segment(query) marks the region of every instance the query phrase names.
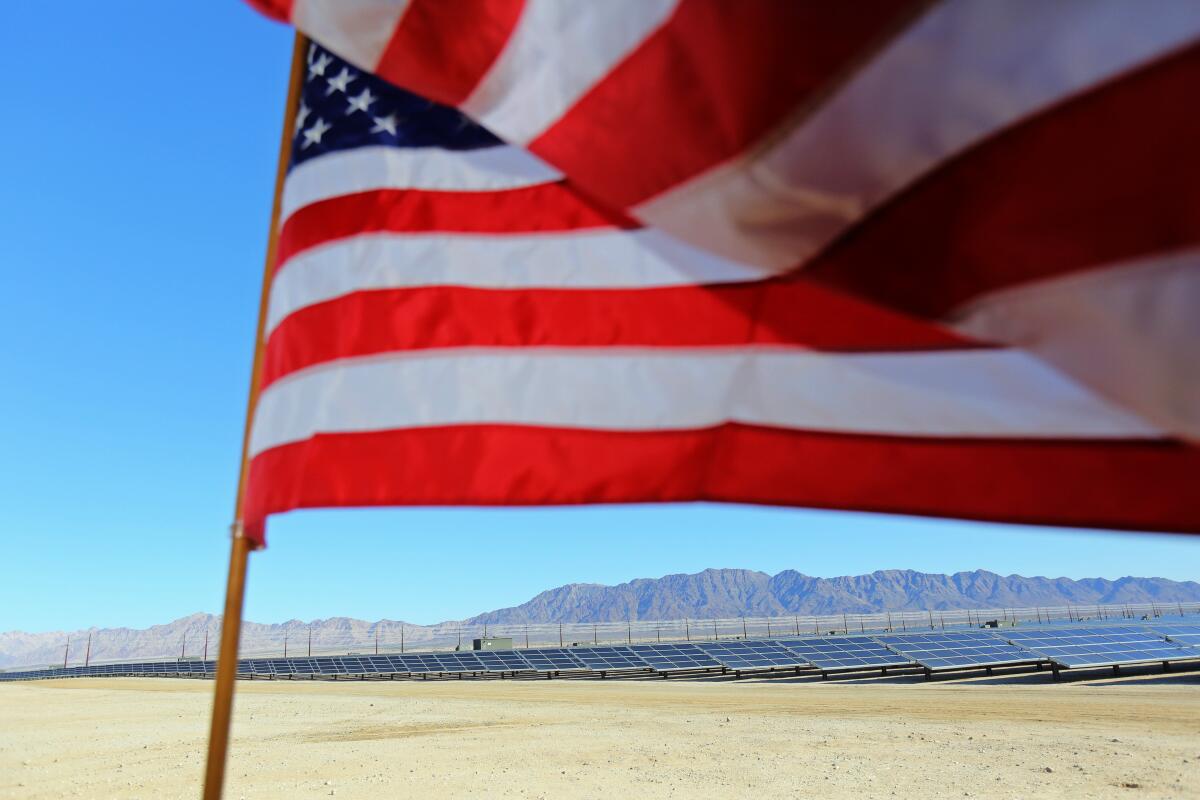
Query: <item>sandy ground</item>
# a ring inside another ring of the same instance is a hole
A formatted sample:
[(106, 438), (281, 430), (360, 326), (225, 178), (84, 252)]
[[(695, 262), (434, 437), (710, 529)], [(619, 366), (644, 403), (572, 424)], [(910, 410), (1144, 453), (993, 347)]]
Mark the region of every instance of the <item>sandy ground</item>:
[[(906, 677), (857, 680), (622, 680), (239, 683), (227, 798), (527, 797), (556, 798), (860, 798), (864, 797), (1135, 798), (1200, 797), (1200, 672), (1051, 683), (1045, 673), (929, 683)], [(212, 684), (172, 679), (81, 679), (0, 685), (0, 798), (198, 798)]]

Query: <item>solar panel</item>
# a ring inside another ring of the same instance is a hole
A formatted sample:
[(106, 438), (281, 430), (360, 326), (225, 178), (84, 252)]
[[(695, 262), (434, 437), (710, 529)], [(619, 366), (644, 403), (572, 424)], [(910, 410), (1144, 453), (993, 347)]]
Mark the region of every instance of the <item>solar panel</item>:
[(650, 666), (634, 652), (631, 647), (620, 646), (610, 647), (586, 647), (575, 649), (572, 653), (589, 669), (595, 671), (601, 671), (631, 669), (645, 669)]
[(432, 653), (419, 654), (417, 659), (421, 666), (418, 671), (424, 673), (439, 673), (448, 671), (445, 664)]
[(391, 667), (390, 661), (387, 656), (376, 656), (359, 657), (357, 661), (361, 666), (361, 670), (355, 670), (365, 674), (374, 674), (391, 673)]
[(355, 656), (344, 656), (339, 659), (343, 668), (346, 673), (356, 675), (368, 673), (372, 671), (367, 665), (362, 658)]
[(451, 660), (440, 657), (440, 654), (426, 653), (421, 655), (421, 661), (424, 665), (423, 672), (430, 673), (437, 673), (452, 672), (456, 671), (456, 666)]
[(777, 667), (794, 667), (807, 664), (799, 655), (772, 641), (728, 641), (726, 642), (708, 642), (696, 643), (698, 647), (720, 662), (722, 666), (737, 670), (748, 669), (767, 669)]
[(632, 651), (652, 668), (661, 672), (690, 669), (705, 669), (720, 668), (722, 664), (693, 644), (643, 644), (629, 646)]
[(386, 657), (388, 665), (387, 672), (392, 674), (408, 672), (411, 671), (406, 667), (405, 656), (398, 654), (390, 654)]
[(418, 655), (419, 661), (424, 667), (419, 671), (437, 673), (446, 673), (479, 671), (480, 667), (477, 663), (468, 668), (463, 666), (463, 662), (457, 659), (450, 653), (426, 653)]
[(1167, 642), (1165, 638), (1142, 627), (1128, 626), (1113, 626), (1042, 630), (1020, 630), (1006, 631), (1004, 636), (1011, 641), (1069, 668), (1112, 665), (1156, 661), (1170, 661), (1200, 658), (1200, 651), (1182, 644)]
[(346, 674), (346, 669), (342, 665), (340, 659), (333, 657), (319, 657), (313, 659), (317, 673), (321, 675), (331, 675)]
[(894, 667), (911, 665), (911, 660), (890, 650), (870, 637), (862, 636), (828, 636), (820, 638), (779, 640), (779, 644), (794, 652), (810, 664), (824, 671)]
[(295, 668), (291, 659), (274, 659), (264, 663), (272, 674), (279, 675), (290, 675), (295, 673)]
[(1191, 645), (1200, 645), (1200, 624), (1165, 624), (1153, 623), (1150, 629), (1159, 634), (1166, 636), (1173, 642)]
[(986, 631), (962, 631), (963, 632), (915, 633), (877, 636), (875, 638), (897, 652), (930, 669), (948, 669), (981, 666), (994, 666), (1041, 661), (1039, 656), (1021, 647), (1011, 644), (1001, 637)]
[(393, 656), (393, 661), (397, 666), (397, 670), (401, 672), (412, 673), (425, 673), (438, 672), (437, 663), (426, 659), (423, 654), (407, 654), (399, 656)]
[(407, 673), (415, 673), (424, 671), (424, 664), (418, 655), (412, 654), (404, 654), (400, 655), (392, 655), (390, 658), (396, 671)]
[(451, 652), (435, 654), (431, 657), (439, 666), (439, 671), (450, 673), (472, 673), (484, 671), (484, 666), (472, 652)]
[(514, 650), (502, 650), (484, 651), (475, 651), (475, 655), (483, 665), (484, 670), (490, 672), (505, 672), (528, 671), (533, 668)]
[(519, 652), (521, 657), (534, 669), (540, 672), (550, 672), (587, 669), (586, 665), (566, 649), (548, 648), (544, 649), (524, 649)]

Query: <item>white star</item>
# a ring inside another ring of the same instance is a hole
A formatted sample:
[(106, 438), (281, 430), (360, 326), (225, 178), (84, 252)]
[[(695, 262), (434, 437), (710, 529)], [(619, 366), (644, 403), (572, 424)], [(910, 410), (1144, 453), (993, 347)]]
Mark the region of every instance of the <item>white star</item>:
[(304, 125), (311, 110), (302, 101), (298, 110), (295, 121), (294, 133), (298, 133)]
[(326, 123), (322, 118), (318, 118), (311, 128), (303, 132), (304, 140), (302, 145), (302, 149), (314, 144), (319, 144), (324, 134), (330, 130), (332, 126)]
[(393, 136), (397, 136), (397, 128), (398, 120), (396, 114), (392, 113), (384, 117), (377, 117), (373, 116), (374, 126), (371, 128), (370, 133), (377, 133), (385, 131)]
[(355, 80), (356, 76), (352, 75), (348, 68), (343, 67), (339, 75), (332, 79), (326, 78), (328, 85), (325, 95), (330, 96), (334, 91), (346, 92), (350, 82)]
[(326, 68), (333, 62), (333, 58), (325, 54), (321, 54), (316, 61), (309, 66), (309, 77), (310, 79), (316, 76), (324, 76)]
[(347, 97), (349, 107), (346, 113), (351, 114), (357, 111), (367, 112), (369, 107), (377, 98), (371, 94), (369, 88), (364, 88), (363, 92), (356, 97)]

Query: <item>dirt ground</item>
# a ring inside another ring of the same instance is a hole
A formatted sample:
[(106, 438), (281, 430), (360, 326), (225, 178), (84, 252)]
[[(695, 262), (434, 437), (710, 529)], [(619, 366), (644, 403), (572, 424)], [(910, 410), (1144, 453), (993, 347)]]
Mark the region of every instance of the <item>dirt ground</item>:
[[(531, 798), (941, 798), (945, 797), (1052, 798), (1200, 798), (1200, 673), (1146, 674), (1114, 679), (1098, 675), (1056, 684), (1044, 673), (926, 682), (907, 677), (815, 681), (810, 679), (313, 682), (240, 682), (226, 797), (234, 798), (526, 797)], [(0, 685), (0, 798), (197, 798), (202, 774), (212, 687), (208, 682), (165, 679), (80, 679)]]

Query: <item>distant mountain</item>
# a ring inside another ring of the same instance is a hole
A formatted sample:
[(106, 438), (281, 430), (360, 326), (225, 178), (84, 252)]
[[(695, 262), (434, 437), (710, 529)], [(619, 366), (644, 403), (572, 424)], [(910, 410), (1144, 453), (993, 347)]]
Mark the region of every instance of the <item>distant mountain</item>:
[[(90, 659), (95, 660), (122, 660), (138, 658), (164, 658), (215, 655), (220, 636), (221, 616), (199, 613), (145, 629), (114, 628), (28, 633), (17, 631), (0, 633), (0, 668), (16, 665), (61, 665), (66, 654), (71, 664), (83, 663), (91, 639)], [(377, 637), (384, 642), (400, 641), (402, 627), (415, 644), (443, 630), (445, 626), (416, 626), (389, 620), (370, 622), (342, 617), (306, 622), (297, 619), (277, 624), (266, 624), (244, 621), (242, 629), (243, 648), (260, 648), (274, 652), (281, 650), (286, 636), (290, 646), (289, 654), (300, 655), (305, 653), (310, 632), (316, 645), (344, 644), (343, 651), (365, 647)]]
[(1178, 582), (1160, 578), (1081, 579), (1005, 576), (983, 570), (945, 575), (903, 570), (877, 571), (868, 575), (816, 578), (790, 569), (773, 576), (763, 572), (735, 569), (710, 569), (694, 574), (675, 574), (656, 579), (639, 579), (618, 585), (571, 584), (543, 592), (522, 605), (481, 614), (466, 621), (473, 624), (503, 624), (549, 622), (596, 622), (647, 619), (701, 618), (798, 614), (812, 615), (907, 610), (937, 610), (1096, 604), (1200, 602), (1200, 583)]
[[(675, 574), (656, 579), (639, 579), (615, 586), (576, 583), (545, 591), (519, 606), (487, 612), (465, 620), (422, 626), (391, 620), (372, 622), (342, 617), (307, 622), (292, 620), (278, 624), (243, 623), (244, 651), (281, 652), (286, 637), (290, 654), (304, 654), (311, 632), (315, 650), (369, 651), (376, 639), (394, 647), (403, 635), (411, 648), (436, 639), (441, 647), (454, 640), (461, 629), (513, 624), (617, 622), (626, 620), (695, 619), (799, 614), (812, 615), (910, 610), (935, 610), (1104, 604), (1200, 602), (1200, 582), (1130, 577), (1114, 580), (1003, 576), (983, 570), (945, 575), (903, 570), (878, 571), (868, 575), (816, 578), (789, 569), (776, 575), (742, 569), (711, 569), (695, 574)], [(71, 664), (82, 663), (90, 634), (93, 660), (203, 656), (206, 631), (211, 655), (215, 653), (221, 618), (206, 614), (196, 614), (143, 630), (124, 628), (42, 633), (0, 632), (0, 666), (61, 664), (69, 637)]]

